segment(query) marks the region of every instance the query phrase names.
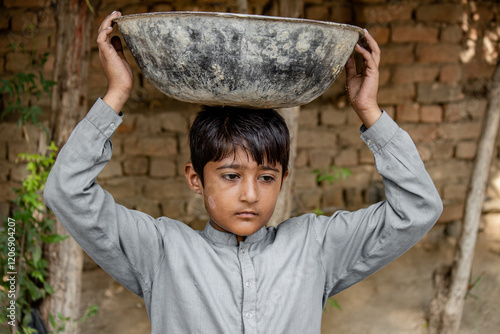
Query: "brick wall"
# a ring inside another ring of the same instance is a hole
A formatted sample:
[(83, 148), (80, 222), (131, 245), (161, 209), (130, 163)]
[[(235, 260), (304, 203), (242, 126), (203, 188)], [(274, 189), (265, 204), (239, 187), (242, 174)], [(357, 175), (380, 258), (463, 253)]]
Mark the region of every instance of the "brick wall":
[[(495, 0), (464, 3), (458, 0), (420, 1), (400, 0), (305, 0), (304, 11), (306, 18), (353, 24), (368, 28), (382, 48), (381, 81), (379, 103), (413, 138), (426, 165), (443, 198), (445, 209), (440, 222), (449, 223), (462, 219), (464, 201), (487, 103), (487, 87), (491, 77), (498, 48), (498, 23), (500, 6)], [(207, 218), (200, 199), (190, 192), (184, 181), (183, 166), (188, 159), (187, 132), (198, 106), (182, 103), (165, 97), (143, 78), (133, 60), (129, 57), (135, 76), (135, 88), (125, 110), (124, 123), (113, 138), (114, 156), (99, 178), (100, 183), (114, 195), (118, 202), (154, 215), (165, 215), (182, 220), (196, 228), (202, 227)], [(296, 213), (320, 208), (329, 213), (338, 208), (357, 209), (383, 199), (383, 185), (374, 167), (372, 155), (359, 138), (360, 122), (345, 100), (345, 79), (342, 74), (327, 92), (301, 110), (297, 160), (295, 170)], [(35, 41), (39, 50), (53, 52), (55, 40), (55, 25), (49, 0), (16, 1), (3, 0), (0, 18), (0, 77), (4, 78), (26, 68), (30, 58), (5, 48), (12, 41), (22, 42), (29, 48)], [(117, 8), (126, 14), (154, 11), (189, 10), (220, 11), (236, 11), (236, 1), (194, 1), (130, 1), (104, 1), (99, 8), (94, 30), (89, 91), (90, 102), (105, 93), (106, 79), (101, 71), (95, 41), (97, 27), (106, 15)], [(15, 163), (16, 154), (27, 149), (20, 131), (9, 117), (0, 123), (0, 211), (4, 217), (12, 208), (8, 201), (14, 197), (10, 187), (18, 184), (23, 175), (23, 166)], [(332, 185), (316, 182), (313, 169), (328, 169), (331, 165), (350, 168), (352, 175)], [(271, 14), (270, 0), (249, 0), (249, 12), (257, 14)], [(500, 160), (496, 153), (488, 196), (495, 199), (500, 191), (494, 181)], [(53, 60), (52, 55), (44, 68), (47, 77), (51, 75)], [(29, 128), (30, 137), (38, 138), (37, 130)], [(44, 97), (39, 103), (48, 109), (49, 100)]]

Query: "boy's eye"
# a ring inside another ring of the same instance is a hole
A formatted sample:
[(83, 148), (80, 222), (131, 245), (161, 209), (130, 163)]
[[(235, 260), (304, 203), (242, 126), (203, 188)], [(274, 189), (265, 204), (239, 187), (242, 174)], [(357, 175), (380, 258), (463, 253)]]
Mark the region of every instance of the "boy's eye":
[(268, 175), (263, 175), (262, 177), (261, 175), (259, 179), (267, 183), (269, 183), (275, 181), (275, 180), (274, 176)]
[(236, 180), (239, 176), (236, 174), (223, 174), (222, 177), (224, 179), (230, 181)]

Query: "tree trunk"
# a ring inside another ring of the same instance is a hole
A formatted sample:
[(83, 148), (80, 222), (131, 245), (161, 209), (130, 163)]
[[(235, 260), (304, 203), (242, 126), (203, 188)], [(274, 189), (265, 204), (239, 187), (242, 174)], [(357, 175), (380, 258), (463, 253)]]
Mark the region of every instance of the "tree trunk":
[[(288, 126), (290, 133), (290, 161), (289, 166), (291, 171), (278, 198), (276, 207), (273, 215), (267, 225), (270, 226), (276, 226), (283, 221), (291, 217), (292, 209), (292, 205), (293, 201), (292, 192), (294, 177), (293, 175), (295, 160), (297, 153), (298, 120), (300, 112), (300, 106), (295, 107), (279, 109), (280, 114), (284, 117)], [(292, 17), (296, 18), (303, 17), (303, 9), (304, 7), (303, 0), (274, 0), (273, 15), (277, 15), (285, 17)]]
[[(54, 75), (54, 79), (58, 83), (53, 89), (51, 112), (51, 125), (52, 137), (58, 147), (62, 147), (77, 123), (87, 113), (87, 83), (91, 44), (90, 39), (95, 15), (90, 9), (85, 0), (58, 0), (57, 5), (56, 21), (57, 27), (56, 56)], [(62, 242), (48, 245), (46, 250), (49, 263), (49, 281), (55, 292), (45, 300), (41, 309), (43, 318), (50, 330), (54, 330), (48, 320), (50, 313), (56, 320), (59, 314), (70, 318), (71, 322), (66, 325), (65, 333), (78, 333), (78, 327), (73, 321), (77, 320), (80, 316), (81, 275), (83, 264), (83, 254), (81, 249), (71, 237)], [(55, 224), (55, 233), (63, 235), (68, 234), (58, 221)]]
[(454, 261), (451, 265), (442, 267), (434, 272), (435, 295), (430, 305), (429, 324), (429, 334), (453, 334), (458, 333), (463, 311), (464, 300), (468, 287), (474, 252), (484, 195), (496, 139), (500, 117), (500, 58), (493, 77), (490, 93), (490, 99), (481, 137), (478, 146), (477, 154), (469, 191), (467, 195), (464, 217), (464, 222), (460, 238), (455, 251)]

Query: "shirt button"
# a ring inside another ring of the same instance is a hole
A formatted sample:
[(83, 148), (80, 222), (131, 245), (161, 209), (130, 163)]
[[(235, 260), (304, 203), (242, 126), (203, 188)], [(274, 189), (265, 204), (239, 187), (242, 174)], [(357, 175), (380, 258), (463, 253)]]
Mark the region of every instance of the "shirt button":
[(110, 127), (111, 130), (115, 130), (116, 128), (116, 126), (113, 122), (110, 126)]
[(244, 247), (243, 249), (242, 247), (240, 250), (241, 253), (244, 253), (245, 251)]
[(249, 281), (248, 280), (245, 284), (246, 287), (251, 287), (252, 283)]
[(245, 317), (250, 318), (252, 318), (252, 313), (247, 313), (246, 312)]
[(372, 141), (371, 140), (367, 140), (367, 145), (371, 145), (372, 143)]

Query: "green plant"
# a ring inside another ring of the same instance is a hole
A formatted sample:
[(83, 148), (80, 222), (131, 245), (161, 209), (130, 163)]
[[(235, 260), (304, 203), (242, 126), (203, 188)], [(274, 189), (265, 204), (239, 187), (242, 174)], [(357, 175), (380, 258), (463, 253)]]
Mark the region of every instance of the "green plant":
[(39, 100), (44, 92), (50, 97), (50, 88), (57, 83), (50, 80), (46, 80), (41, 70), (47, 61), (49, 54), (48, 52), (42, 55), (38, 55), (35, 48), (29, 52), (21, 45), (12, 44), (11, 47), (16, 53), (19, 49), (24, 53), (29, 53), (31, 62), (29, 67), (26, 72), (19, 72), (9, 79), (0, 79), (1, 84), (0, 89), (0, 94), (8, 93), (7, 105), (1, 115), (2, 118), (9, 114), (18, 114), (17, 124), (22, 129), (29, 147), (30, 142), (25, 125), (31, 123), (37, 126), (41, 125), (38, 118), (42, 113), (42, 109), (34, 103)]
[(312, 173), (316, 174), (316, 180), (319, 184), (323, 181), (327, 181), (331, 186), (334, 182), (336, 182), (340, 180), (345, 180), (348, 176), (352, 174), (349, 168), (333, 166), (332, 166), (325, 170), (316, 169), (312, 171), (314, 172)]
[[(23, 180), (20, 188), (14, 190), (17, 196), (13, 202), (14, 206), (12, 216), (4, 221), (4, 228), (7, 232), (6, 237), (0, 238), (0, 248), (2, 252), (0, 256), (0, 277), (10, 279), (0, 281), (0, 290), (8, 292), (0, 294), (0, 301), (2, 305), (0, 312), (0, 323), (10, 327), (14, 332), (17, 325), (20, 333), (35, 333), (29, 326), (32, 319), (31, 309), (33, 305), (39, 302), (49, 294), (53, 294), (53, 289), (47, 281), (48, 275), (47, 269), (48, 264), (43, 255), (44, 244), (63, 241), (66, 237), (54, 233), (54, 221), (50, 212), (43, 203), (42, 194), (47, 177), (54, 162), (58, 149), (52, 141), (46, 152), (37, 154), (25, 153), (20, 154), (18, 159), (26, 163), (27, 176)], [(18, 73), (7, 79), (0, 79), (0, 92), (5, 102), (5, 108), (0, 117), (10, 114), (17, 115), (17, 124), (22, 130), (29, 148), (30, 142), (26, 128), (26, 124), (41, 125), (38, 118), (42, 113), (42, 108), (36, 104), (44, 92), (50, 97), (50, 88), (57, 83), (45, 79), (41, 70), (47, 60), (49, 54), (38, 55), (35, 47), (29, 52), (31, 61), (27, 71)], [(28, 53), (23, 46), (12, 44), (13, 50)], [(2, 307), (7, 304), (11, 309)]]
[(342, 309), (340, 305), (337, 300), (336, 300), (332, 297), (328, 299), (325, 307), (323, 311), (323, 312), (327, 312), (327, 306), (329, 306), (329, 308), (335, 308), (341, 311)]
[[(15, 249), (16, 307), (21, 311), (18, 319), (22, 327), (27, 327), (31, 319), (31, 304), (37, 302), (53, 292), (53, 288), (47, 282), (47, 262), (42, 256), (44, 243), (53, 243), (63, 241), (66, 237), (54, 233), (54, 222), (44, 204), (42, 197), (42, 192), (49, 172), (55, 160), (57, 148), (53, 142), (48, 148), (48, 155), (23, 153), (19, 155), (20, 159), (27, 162), (26, 168), (28, 175), (22, 182), (21, 188), (15, 189), (17, 196), (13, 202), (16, 206), (12, 218), (5, 220), (4, 228), (7, 232), (10, 223), (15, 222), (14, 230), (9, 231), (18, 243), (13, 247), (8, 238), (1, 238), (0, 243), (2, 254), (0, 260), (2, 277), (6, 274), (5, 270), (14, 271), (7, 257), (9, 250)], [(6, 310), (2, 308), (0, 321), (4, 322), (7, 317)], [(4, 289), (9, 290), (10, 282), (1, 281)], [(2, 295), (2, 303), (7, 299), (8, 295)]]

